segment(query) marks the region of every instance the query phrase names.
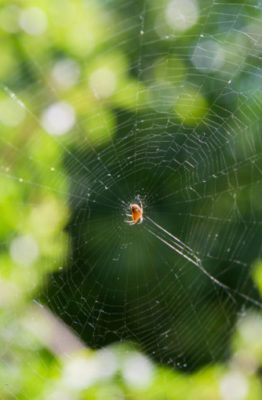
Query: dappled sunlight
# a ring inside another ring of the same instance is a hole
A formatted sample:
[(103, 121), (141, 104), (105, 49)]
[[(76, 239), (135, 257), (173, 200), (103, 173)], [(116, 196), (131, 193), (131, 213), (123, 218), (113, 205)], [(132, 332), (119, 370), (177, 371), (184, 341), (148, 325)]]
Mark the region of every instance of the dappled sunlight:
[(262, 272), (261, 249), (262, 226), (261, 109), (262, 4), (243, 1), (224, 3), (193, 0), (135, 1), (101, 0), (33, 1), (3, 0), (0, 6), (1, 63), (0, 74), (0, 362), (0, 400), (248, 400), (262, 400)]

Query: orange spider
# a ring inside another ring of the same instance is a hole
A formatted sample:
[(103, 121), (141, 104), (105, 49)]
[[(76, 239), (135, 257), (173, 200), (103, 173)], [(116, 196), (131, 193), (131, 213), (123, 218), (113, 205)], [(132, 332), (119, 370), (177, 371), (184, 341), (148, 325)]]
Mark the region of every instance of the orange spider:
[(129, 225), (133, 225), (137, 223), (139, 223), (139, 224), (143, 222), (143, 206), (140, 200), (140, 206), (137, 204), (130, 204), (131, 214), (126, 214), (126, 216), (131, 217), (132, 217), (132, 220), (128, 220), (126, 221)]

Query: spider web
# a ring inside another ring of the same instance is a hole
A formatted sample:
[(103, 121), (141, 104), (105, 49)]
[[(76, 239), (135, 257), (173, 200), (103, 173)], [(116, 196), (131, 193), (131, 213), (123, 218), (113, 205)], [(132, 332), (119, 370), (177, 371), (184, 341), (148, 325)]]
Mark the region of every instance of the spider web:
[[(25, 195), (32, 208), (37, 207), (42, 192), (58, 199), (68, 211), (70, 218), (65, 229), (68, 241), (66, 257), (58, 257), (55, 269), (49, 259), (43, 259), (44, 271), (51, 270), (42, 290), (35, 293), (35, 300), (44, 303), (74, 329), (90, 347), (99, 348), (109, 343), (129, 340), (139, 344), (144, 351), (162, 363), (193, 369), (206, 362), (214, 362), (228, 355), (227, 343), (233, 331), (236, 318), (250, 308), (261, 308), (262, 304), (252, 279), (252, 264), (261, 254), (261, 66), (261, 4), (257, 2), (184, 2), (189, 14), (172, 20), (173, 6), (182, 7), (180, 2), (159, 2), (107, 1), (98, 3), (83, 3), (101, 12), (103, 30), (96, 53), (92, 49), (85, 57), (77, 47), (69, 58), (75, 62), (80, 71), (75, 91), (60, 90), (50, 76), (57, 61), (65, 58), (61, 44), (52, 37), (52, 22), (47, 30), (52, 38), (44, 53), (39, 52), (37, 39), (26, 34), (16, 39), (21, 59), (26, 58), (1, 85), (4, 102), (11, 100), (16, 107), (16, 115), (24, 113), (27, 122), (16, 136), (15, 127), (0, 137), (5, 155), (2, 164), (2, 180), (24, 186)], [(143, 203), (145, 221), (140, 225), (129, 226), (125, 222), (130, 203)], [(56, 157), (44, 157), (41, 150), (42, 145), (56, 147)], [(76, 28), (76, 22), (70, 19), (65, 8), (64, 30)], [(53, 103), (61, 105), (54, 111), (58, 125), (47, 112)], [(21, 232), (26, 222), (20, 213)], [(61, 128), (62, 120), (72, 127)], [(90, 92), (95, 100), (90, 106)], [(93, 75), (104, 68), (103, 74)]]

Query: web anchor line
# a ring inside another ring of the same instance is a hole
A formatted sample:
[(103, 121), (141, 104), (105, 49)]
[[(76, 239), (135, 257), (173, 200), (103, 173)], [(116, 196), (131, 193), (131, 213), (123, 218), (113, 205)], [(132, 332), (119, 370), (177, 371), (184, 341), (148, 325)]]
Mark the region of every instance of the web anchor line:
[[(236, 302), (235, 298), (231, 294), (232, 292), (249, 302), (258, 307), (262, 309), (262, 304), (258, 301), (245, 294), (241, 293), (218, 280), (211, 274), (206, 270), (202, 264), (201, 259), (197, 256), (196, 252), (181, 240), (151, 219), (151, 218), (147, 216), (144, 218), (148, 221), (160, 231), (156, 233), (151, 228), (146, 227), (147, 231), (166, 245), (172, 250), (180, 255), (193, 264), (198, 268), (212, 281), (219, 286), (224, 289), (233, 301)], [(161, 233), (167, 235), (162, 238)]]

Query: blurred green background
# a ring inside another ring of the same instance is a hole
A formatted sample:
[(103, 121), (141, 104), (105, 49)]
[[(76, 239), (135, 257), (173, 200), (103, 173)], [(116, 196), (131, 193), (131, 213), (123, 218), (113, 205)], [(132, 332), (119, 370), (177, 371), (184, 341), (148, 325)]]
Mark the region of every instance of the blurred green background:
[[(218, 2), (202, 0), (126, 0), (71, 0), (5, 1), (0, 1), (0, 183), (0, 399), (47, 399), (58, 400), (93, 399), (170, 400), (181, 399), (226, 400), (261, 399), (262, 331), (261, 195), (262, 161), (261, 153), (262, 99), (261, 71), (262, 41), (262, 5), (259, 1)], [(125, 222), (130, 203), (143, 201), (144, 223), (131, 227)], [(208, 276), (197, 266), (171, 248), (174, 244), (171, 234), (183, 241), (182, 253), (199, 259)], [(214, 283), (213, 277), (227, 287)]]

